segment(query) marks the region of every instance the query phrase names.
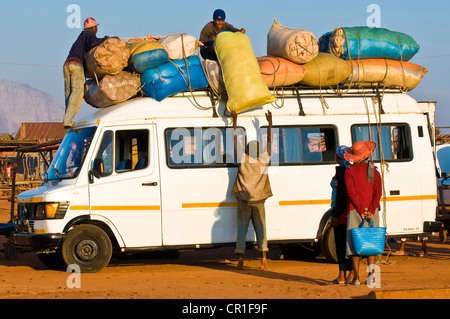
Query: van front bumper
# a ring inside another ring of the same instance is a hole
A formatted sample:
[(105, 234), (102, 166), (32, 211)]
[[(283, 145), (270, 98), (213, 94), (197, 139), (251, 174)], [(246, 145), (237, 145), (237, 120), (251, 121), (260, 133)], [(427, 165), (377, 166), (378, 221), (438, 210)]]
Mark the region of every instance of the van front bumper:
[(56, 250), (60, 247), (66, 236), (65, 234), (32, 234), (18, 233), (14, 233), (12, 236), (15, 245), (19, 248), (30, 248), (30, 246), (33, 251), (37, 252), (52, 251)]

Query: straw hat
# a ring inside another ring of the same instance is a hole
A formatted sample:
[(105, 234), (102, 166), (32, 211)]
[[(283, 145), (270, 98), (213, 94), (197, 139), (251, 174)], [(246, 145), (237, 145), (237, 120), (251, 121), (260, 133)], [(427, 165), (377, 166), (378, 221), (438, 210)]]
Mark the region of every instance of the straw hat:
[(345, 159), (350, 162), (355, 163), (360, 162), (371, 156), (374, 151), (376, 147), (376, 143), (371, 141), (358, 141), (360, 142), (355, 142), (349, 149), (345, 151), (344, 156)]

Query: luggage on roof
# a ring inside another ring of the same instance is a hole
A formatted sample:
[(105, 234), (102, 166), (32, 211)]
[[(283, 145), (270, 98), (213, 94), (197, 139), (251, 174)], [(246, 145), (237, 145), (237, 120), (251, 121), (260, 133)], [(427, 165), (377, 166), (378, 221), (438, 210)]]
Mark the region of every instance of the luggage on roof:
[(272, 88), (275, 87), (287, 86), (295, 84), (301, 81), (308, 69), (303, 65), (298, 64), (279, 57), (274, 57), (264, 56), (257, 58), (261, 71), (262, 77), (267, 86)]
[(274, 23), (269, 31), (267, 38), (267, 55), (281, 57), (293, 62), (301, 64), (309, 62), (315, 57), (316, 57), (319, 51), (318, 46), (318, 42), (312, 32), (300, 29), (290, 29), (283, 26), (274, 18)]
[(161, 65), (156, 68), (150, 69), (144, 72), (141, 76), (142, 91), (148, 96), (160, 101), (161, 101), (167, 97), (181, 92), (204, 88), (208, 87), (208, 81), (202, 67), (200, 58), (196, 55), (185, 59), (172, 60)]
[(277, 100), (270, 92), (266, 84), (262, 78), (260, 68), (249, 39), (246, 35), (240, 32), (220, 32), (217, 37), (214, 46), (217, 57), (222, 70), (223, 77), (228, 97), (227, 108), (230, 112), (235, 111), (238, 113), (273, 102)]
[(420, 47), (412, 37), (404, 33), (391, 31), (387, 29), (383, 28), (355, 27), (339, 27), (334, 29), (331, 35), (328, 33), (324, 34), (321, 39), (322, 43), (320, 47), (330, 53), (346, 60), (357, 59), (362, 59), (381, 58), (397, 60), (408, 61), (419, 51)]
[(332, 86), (337, 85), (346, 80), (351, 73), (352, 69), (345, 61), (328, 53), (319, 53), (316, 58), (309, 62), (304, 65), (308, 70), (308, 71), (300, 82), (300, 84), (315, 87), (319, 87)]
[(86, 76), (88, 78), (95, 78), (99, 79), (106, 75), (115, 75), (121, 72), (128, 64), (130, 54), (130, 50), (124, 41), (116, 37), (111, 37), (102, 42), (101, 44), (91, 49), (86, 56), (86, 67), (87, 71)]
[(198, 40), (194, 36), (185, 34), (176, 34), (164, 37), (157, 41), (164, 46), (168, 53), (170, 59), (176, 60), (177, 59), (181, 59), (192, 56), (198, 51)]
[(130, 41), (126, 44), (130, 50), (130, 55), (129, 66), (130, 70), (134, 70), (139, 73), (142, 73), (151, 68), (155, 68), (164, 63), (169, 61), (169, 56), (166, 50), (163, 45), (155, 41), (151, 40), (143, 40), (141, 41)]
[(84, 98), (86, 102), (92, 106), (99, 108), (103, 108), (128, 100), (137, 94), (140, 89), (140, 78), (139, 74), (127, 72), (128, 71), (122, 71), (116, 75), (106, 75), (97, 83), (96, 79), (88, 79), (85, 84)]
[(381, 59), (366, 59), (362, 60), (357, 60), (345, 61), (352, 66), (352, 73), (344, 83), (351, 86), (354, 85), (361, 87), (378, 83), (388, 88), (398, 88), (409, 91), (415, 88), (422, 80), (428, 71), (427, 69), (419, 65), (404, 61)]

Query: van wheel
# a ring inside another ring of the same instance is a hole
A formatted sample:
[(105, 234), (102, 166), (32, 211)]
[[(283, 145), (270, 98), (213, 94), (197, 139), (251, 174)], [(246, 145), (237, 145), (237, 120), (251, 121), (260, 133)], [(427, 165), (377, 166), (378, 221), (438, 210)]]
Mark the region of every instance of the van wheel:
[(321, 239), (320, 244), (320, 249), (322, 253), (322, 254), (326, 259), (328, 261), (332, 263), (336, 263), (338, 262), (337, 258), (335, 240), (334, 234), (334, 230), (332, 227), (328, 227)]
[(109, 264), (112, 254), (112, 244), (108, 235), (99, 227), (92, 225), (81, 225), (70, 231), (63, 243), (62, 248), (62, 255), (64, 260), (67, 265), (75, 264), (79, 266), (82, 273), (91, 273), (98, 272)]
[(15, 245), (12, 241), (9, 240), (4, 246), (4, 254), (7, 260), (14, 260), (17, 258), (18, 252), (18, 251)]

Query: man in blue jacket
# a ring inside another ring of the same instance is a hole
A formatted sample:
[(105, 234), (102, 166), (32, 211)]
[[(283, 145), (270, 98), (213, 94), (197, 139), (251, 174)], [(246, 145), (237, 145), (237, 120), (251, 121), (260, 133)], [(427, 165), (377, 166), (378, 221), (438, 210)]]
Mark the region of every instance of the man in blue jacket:
[(65, 128), (70, 128), (73, 124), (75, 116), (81, 106), (84, 92), (84, 82), (85, 78), (84, 71), (85, 56), (87, 52), (107, 39), (109, 37), (97, 38), (96, 34), (98, 30), (98, 24), (94, 18), (87, 18), (84, 22), (84, 29), (78, 37), (72, 46), (63, 67), (65, 86), (65, 103), (66, 107), (63, 122)]

